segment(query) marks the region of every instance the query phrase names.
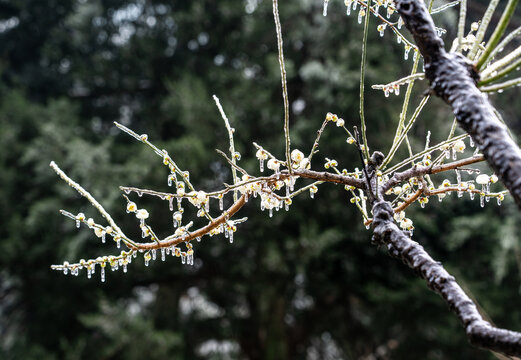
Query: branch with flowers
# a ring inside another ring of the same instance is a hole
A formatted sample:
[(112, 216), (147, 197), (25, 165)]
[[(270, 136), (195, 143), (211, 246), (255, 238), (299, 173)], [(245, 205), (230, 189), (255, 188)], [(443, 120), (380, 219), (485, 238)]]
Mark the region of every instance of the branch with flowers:
[[(226, 127), (229, 141), (229, 152), (218, 151), (230, 166), (233, 182), (212, 193), (196, 188), (190, 180), (190, 173), (182, 168), (165, 149), (160, 149), (151, 142), (146, 134), (138, 134), (121, 124), (115, 124), (120, 130), (147, 146), (160, 157), (168, 170), (167, 184), (173, 191), (158, 191), (122, 185), (127, 212), (138, 219), (142, 238), (138, 241), (127, 236), (98, 201), (86, 190), (67, 175), (52, 161), (51, 166), (64, 181), (86, 198), (106, 221), (106, 226), (84, 215), (61, 210), (62, 214), (76, 222), (77, 227), (86, 226), (104, 243), (110, 237), (118, 248), (125, 247), (118, 255), (109, 255), (75, 262), (52, 265), (52, 269), (75, 275), (85, 269), (89, 278), (99, 269), (101, 280), (106, 281), (105, 268), (128, 270), (128, 266), (139, 254), (143, 254), (145, 266), (160, 256), (163, 262), (169, 255), (181, 258), (182, 264), (193, 265), (196, 244), (204, 237), (223, 235), (232, 243), (241, 223), (248, 219), (237, 217), (242, 208), (253, 203), (272, 217), (277, 210), (289, 210), (295, 197), (307, 193), (312, 199), (321, 186), (328, 183), (341, 184), (360, 213), (366, 228), (373, 227), (373, 245), (386, 245), (391, 256), (399, 258), (427, 282), (428, 286), (441, 296), (462, 322), (471, 342), (478, 346), (511, 355), (521, 355), (521, 333), (496, 328), (484, 321), (473, 302), (464, 292), (453, 277), (418, 244), (411, 239), (415, 223), (406, 214), (408, 208), (418, 203), (423, 209), (433, 196), (440, 201), (454, 193), (459, 199), (467, 193), (471, 200), (479, 197), (482, 208), (492, 197), (500, 204), (509, 193), (521, 207), (521, 152), (481, 91), (489, 91), (493, 85), (502, 91), (510, 82), (488, 85), (508, 75), (521, 58), (519, 48), (495, 62), (494, 56), (521, 31), (517, 29), (500, 41), (517, 0), (510, 0), (496, 29), (486, 45), (482, 42), (495, 6), (489, 7), (480, 24), (472, 23), (470, 32), (465, 36), (466, 1), (455, 1), (432, 10), (433, 0), (427, 7), (417, 0), (377, 0), (373, 1), (345, 0), (347, 16), (359, 6), (358, 24), (364, 20), (360, 88), (360, 125), (351, 124), (336, 114), (327, 113), (307, 156), (302, 150), (291, 148), (288, 97), (281, 25), (277, 0), (273, 0), (273, 6), (284, 107), (284, 154), (280, 156), (253, 142), (260, 173), (254, 174), (240, 166), (241, 155), (235, 148), (233, 128), (218, 98), (214, 95), (214, 101)], [(370, 14), (374, 14), (378, 22), (376, 29), (383, 37), (387, 28), (391, 29), (399, 44), (403, 44), (407, 61), (410, 50), (414, 50), (412, 70), (408, 76), (384, 85), (373, 85), (373, 89), (383, 90), (386, 97), (392, 92), (400, 96), (400, 86), (407, 85), (392, 144), (387, 152), (370, 151), (364, 113), (366, 53)], [(409, 133), (431, 96), (425, 96), (407, 118), (414, 82), (426, 80), (430, 82), (432, 93), (443, 98), (453, 109), (456, 116), (446, 140), (431, 145), (429, 132), (423, 149), (415, 151), (409, 140)], [(323, 171), (315, 171), (322, 133), (332, 128), (345, 137), (347, 145), (355, 147), (361, 159), (343, 167), (335, 159), (324, 157)], [(139, 205), (135, 195), (157, 197), (167, 202), (172, 216), (172, 230), (170, 235), (160, 238), (148, 222), (150, 213)], [(431, 15), (459, 5), (458, 37), (454, 41), (451, 53), (446, 53), (440, 37), (445, 31), (434, 26)], [(471, 166), (487, 160), (495, 173), (483, 174)], [(400, 32), (404, 23), (413, 36), (415, 45)], [(405, 145), (408, 153), (407, 158), (397, 159), (397, 151)], [(467, 134), (456, 135), (457, 122)], [(419, 73), (417, 69), (423, 59), (425, 73)], [(323, 12), (326, 17), (329, 1), (325, 0)], [(386, 18), (379, 13), (381, 7), (386, 8)], [(499, 179), (508, 189), (500, 188)], [(225, 209), (225, 201), (232, 204)]]

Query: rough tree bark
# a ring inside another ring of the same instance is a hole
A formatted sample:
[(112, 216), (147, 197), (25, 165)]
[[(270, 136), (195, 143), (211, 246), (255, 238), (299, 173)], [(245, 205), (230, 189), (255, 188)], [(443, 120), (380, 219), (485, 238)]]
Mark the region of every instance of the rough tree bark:
[[(486, 160), (510, 192), (521, 210), (521, 151), (509, 135), (506, 126), (499, 121), (495, 115), (493, 107), (476, 86), (479, 76), (470, 62), (459, 54), (447, 53), (443, 47), (443, 43), (436, 33), (433, 22), (423, 2), (419, 0), (395, 0), (398, 9), (408, 29), (412, 34), (425, 62), (426, 77), (430, 82), (432, 91), (451, 106), (460, 126), (471, 135), (483, 153)], [(373, 244), (378, 245), (385, 245), (392, 256), (400, 259), (426, 281), (429, 287), (442, 297), (463, 324), (470, 343), (476, 346), (510, 355), (521, 356), (521, 333), (497, 328), (484, 321), (473, 302), (464, 292), (453, 277), (418, 244), (397, 226), (393, 219), (393, 210), (389, 202), (384, 201), (381, 195), (375, 197), (372, 203), (373, 219)]]

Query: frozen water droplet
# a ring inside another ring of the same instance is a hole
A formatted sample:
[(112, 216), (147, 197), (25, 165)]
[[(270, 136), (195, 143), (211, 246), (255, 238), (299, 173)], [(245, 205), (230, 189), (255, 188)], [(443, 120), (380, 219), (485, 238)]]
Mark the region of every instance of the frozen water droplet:
[(154, 249), (151, 251), (152, 259), (153, 260), (155, 261), (156, 259), (156, 250)]
[(123, 264), (123, 272), (126, 273), (127, 273), (127, 264)]
[(408, 60), (409, 53), (411, 49), (410, 46), (406, 46), (404, 52), (404, 60)]
[(470, 200), (473, 200), (475, 196), (475, 193), (471, 191), (470, 190), (469, 197), (470, 195)]
[(143, 195), (141, 191), (137, 191), (137, 195), (140, 197), (142, 197), (142, 195)]
[(175, 198), (171, 197), (169, 200), (169, 210), (172, 211), (173, 211), (173, 199)]
[(103, 266), (102, 265), (100, 273), (101, 275), (101, 282), (105, 282), (105, 267)]
[(474, 142), (472, 137), (469, 137), (469, 141), (470, 147), (474, 147)]
[(233, 231), (230, 231), (229, 236), (229, 242), (232, 243), (233, 243)]
[(67, 275), (68, 273), (68, 268), (66, 267), (64, 267), (63, 270), (64, 275)]
[(105, 243), (106, 239), (106, 235), (105, 231), (102, 231), (101, 236), (102, 243)]
[(497, 200), (497, 205), (500, 206), (501, 204), (501, 199), (498, 195)]
[(328, 4), (329, 0), (324, 0), (323, 7), (323, 16), (327, 16), (327, 12)]
[(197, 237), (196, 240), (198, 242), (202, 241), (201, 240), (201, 237)]
[(165, 248), (161, 248), (161, 260), (164, 261), (165, 261)]
[(223, 198), (223, 197), (222, 195), (219, 199), (219, 207), (220, 211), (223, 211), (224, 206), (223, 201), (224, 203)]
[(76, 220), (76, 227), (79, 228), (80, 228), (80, 220)]
[(484, 207), (484, 198), (486, 198), (482, 195), (480, 195), (480, 206), (483, 207)]
[(270, 218), (273, 217), (273, 208), (270, 208), (269, 211), (269, 216)]

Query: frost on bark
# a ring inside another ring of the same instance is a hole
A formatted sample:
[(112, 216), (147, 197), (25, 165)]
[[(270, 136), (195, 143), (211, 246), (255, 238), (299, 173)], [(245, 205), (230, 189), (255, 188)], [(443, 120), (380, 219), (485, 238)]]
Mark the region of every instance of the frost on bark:
[(430, 83), (433, 92), (451, 106), (460, 126), (475, 140), (488, 163), (502, 181), (521, 210), (521, 151), (517, 145), (510, 136), (506, 127), (497, 117), (494, 113), (494, 109), (486, 97), (476, 86), (479, 76), (470, 62), (460, 54), (446, 52), (442, 41), (436, 33), (432, 19), (423, 3), (418, 0), (396, 0), (397, 6), (406, 26), (411, 33), (424, 59), (426, 76)]
[[(495, 116), (493, 107), (475, 85), (479, 77), (473, 66), (462, 55), (445, 52), (441, 39), (436, 34), (433, 22), (423, 2), (416, 0), (396, 0), (398, 9), (424, 58), (426, 76), (430, 82), (433, 92), (451, 106), (461, 127), (474, 138), (487, 161), (503, 182), (521, 209), (521, 151), (509, 135), (506, 126)], [(453, 277), (416, 242), (412, 241), (409, 236), (396, 225), (393, 219), (394, 212), (389, 202), (383, 200), (381, 196), (376, 196), (372, 204), (374, 232), (373, 244), (386, 246), (391, 256), (400, 259), (426, 281), (430, 289), (440, 295), (462, 322), (469, 340), (473, 345), (510, 355), (521, 356), (521, 333), (494, 327), (482, 319), (474, 303), (464, 292)]]

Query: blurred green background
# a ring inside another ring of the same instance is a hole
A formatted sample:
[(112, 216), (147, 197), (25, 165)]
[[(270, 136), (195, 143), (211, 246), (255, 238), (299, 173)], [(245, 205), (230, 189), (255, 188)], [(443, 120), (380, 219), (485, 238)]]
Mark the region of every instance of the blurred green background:
[[(295, 201), (289, 213), (279, 212), (271, 218), (253, 201), (238, 215), (251, 218), (237, 231), (233, 246), (223, 237), (206, 238), (196, 246), (196, 264), (190, 268), (171, 258), (144, 266), (141, 258), (132, 263), (128, 273), (109, 271), (105, 284), (97, 278), (72, 277), (50, 270), (50, 264), (119, 253), (113, 244), (103, 244), (83, 227), (78, 232), (73, 222), (58, 214), (60, 208), (102, 220), (90, 205), (56, 176), (48, 165), (52, 159), (103, 203), (126, 232), (141, 238), (135, 218), (125, 214), (125, 202), (117, 186), (128, 185), (167, 191), (167, 171), (159, 157), (114, 127), (113, 120), (125, 124), (170, 152), (199, 188), (209, 191), (232, 179), (228, 167), (213, 149), (228, 149), (227, 134), (211, 96), (217, 94), (234, 128), (242, 165), (254, 174), (259, 172), (252, 141), (283, 157), (283, 110), (271, 2), (265, 0), (177, 1), (143, 0), (0, 0), (0, 359), (493, 359), (495, 355), (469, 346), (462, 327), (440, 299), (406, 267), (370, 244), (370, 236), (342, 187), (322, 186), (313, 201), (306, 195)], [(455, 276), (495, 324), (521, 331), (519, 214), (510, 201), (499, 207), (492, 201), (482, 210), (477, 201), (452, 198), (429, 203), (423, 211), (416, 205), (408, 212), (415, 222), (415, 238)], [(330, 1), (328, 18), (323, 18), (321, 1), (304, 0), (280, 3), (289, 88), (293, 145), (308, 152), (327, 111), (343, 116), (348, 126), (357, 125), (361, 30), (354, 17), (346, 17), (342, 1)], [(408, 74), (413, 60), (403, 61), (403, 49), (388, 32), (380, 39), (373, 17), (369, 37), (367, 84), (386, 83)], [(371, 149), (388, 150), (394, 134), (403, 95), (387, 97), (368, 87), (366, 102)], [(433, 141), (445, 137), (452, 121), (450, 109), (434, 98), (413, 132), (412, 147), (422, 150), (427, 130), (433, 130)], [(312, 168), (319, 170), (325, 157), (338, 159), (341, 169), (359, 166), (358, 155), (345, 142), (345, 135), (331, 126), (326, 132)], [(153, 225), (162, 237), (171, 231), (171, 215), (165, 201), (132, 197), (150, 212)], [(520, 129), (519, 89), (493, 99), (515, 132)], [(448, 28), (447, 38), (452, 40), (457, 12), (453, 10), (435, 16), (439, 25)], [(485, 5), (472, 2), (469, 16), (476, 21)], [(412, 104), (419, 104), (424, 84), (413, 94)]]

